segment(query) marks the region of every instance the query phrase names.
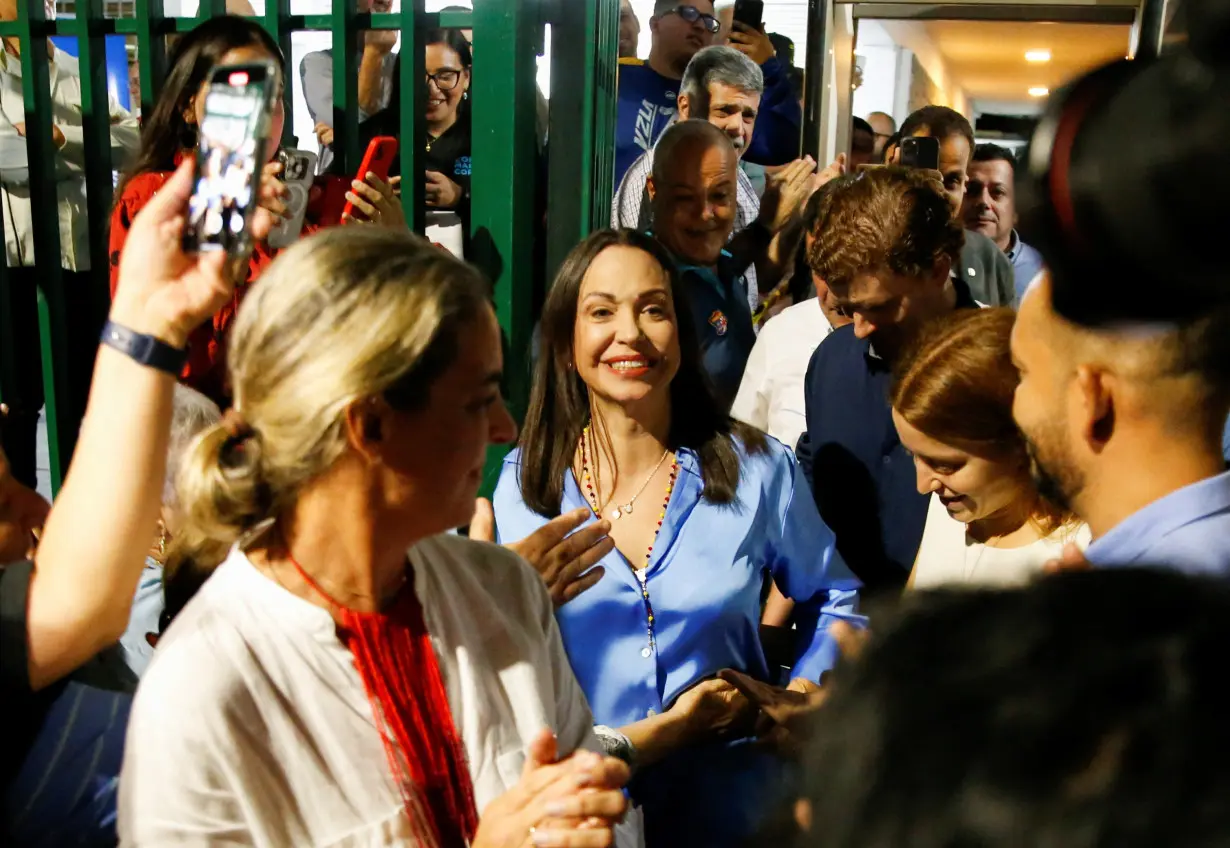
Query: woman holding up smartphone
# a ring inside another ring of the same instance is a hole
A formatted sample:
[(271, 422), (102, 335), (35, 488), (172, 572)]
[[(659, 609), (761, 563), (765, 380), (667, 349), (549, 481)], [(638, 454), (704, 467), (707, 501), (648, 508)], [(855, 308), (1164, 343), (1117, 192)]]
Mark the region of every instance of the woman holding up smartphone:
[[(428, 226), (444, 226), (460, 224), (464, 233), (468, 233), (471, 171), (471, 128), (469, 95), (472, 63), (471, 45), (458, 30), (436, 29), (427, 32), (425, 61), (426, 115), (427, 135), (424, 141), (425, 184), (425, 204), (429, 211)], [(376, 136), (401, 136), (400, 54), (394, 71), (392, 90), (388, 106), (360, 124), (360, 142), (364, 147)], [(395, 163), (389, 174), (400, 174), (400, 163)]]
[[(278, 177), (283, 165), (275, 159), (285, 120), (280, 83), (286, 63), (277, 45), (259, 25), (231, 15), (208, 19), (178, 40), (168, 60), (169, 72), (155, 107), (143, 122), (141, 146), (134, 165), (120, 183), (110, 225), (110, 284), (113, 298), (119, 283), (118, 264), (133, 219), (155, 193), (168, 181), (181, 160), (195, 156), (207, 87), (217, 66), (271, 62), (281, 71), (272, 102), (266, 160), (260, 181), (259, 204), (278, 217), (286, 213), (286, 188)], [(189, 339), (189, 358), (180, 380), (226, 407), (229, 393), (220, 366), (228, 331), (247, 289), (272, 261), (277, 251), (258, 239), (245, 272), (229, 301)], [(362, 196), (371, 221), (405, 227), (404, 217), (390, 187), (379, 181), (351, 185), (352, 193)], [(321, 226), (309, 213), (303, 232), (309, 234)]]

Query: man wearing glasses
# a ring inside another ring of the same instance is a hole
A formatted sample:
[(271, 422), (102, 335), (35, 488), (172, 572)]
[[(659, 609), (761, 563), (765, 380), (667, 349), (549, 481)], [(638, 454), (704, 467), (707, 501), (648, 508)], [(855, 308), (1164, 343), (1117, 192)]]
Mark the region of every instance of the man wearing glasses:
[[(624, 59), (620, 61), (619, 106), (616, 139), (616, 187), (636, 160), (650, 149), (675, 116), (681, 78), (693, 56), (705, 47), (722, 42), (712, 0), (658, 0), (649, 24), (653, 39), (649, 60)], [(742, 53), (760, 67), (763, 77), (763, 92), (759, 108), (758, 130), (743, 156), (744, 161), (769, 166), (785, 165), (798, 157), (802, 117), (800, 105), (769, 35), (736, 22), (729, 36), (729, 46)]]
[(652, 148), (658, 137), (674, 117), (680, 81), (689, 62), (698, 51), (712, 44), (720, 28), (711, 0), (657, 0), (649, 25), (652, 36), (652, 46), (648, 60), (624, 59), (620, 63), (618, 120), (616, 139), (615, 185), (619, 184), (624, 174), (640, 155)]

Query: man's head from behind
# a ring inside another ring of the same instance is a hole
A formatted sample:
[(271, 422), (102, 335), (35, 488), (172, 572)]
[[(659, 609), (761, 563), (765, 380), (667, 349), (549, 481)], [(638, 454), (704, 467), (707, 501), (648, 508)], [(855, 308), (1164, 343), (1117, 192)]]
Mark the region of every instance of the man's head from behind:
[(646, 185), (654, 208), (655, 236), (682, 262), (710, 267), (716, 263), (733, 230), (736, 205), (738, 158), (728, 136), (707, 121), (687, 120), (674, 124), (663, 135), (656, 146), (652, 173)]
[(1135, 325), (1093, 330), (1073, 324), (1054, 312), (1051, 280), (1045, 275), (1024, 297), (1012, 335), (1012, 355), (1021, 375), (1014, 402), (1014, 416), (1029, 446), (1035, 479), (1045, 496), (1087, 518), (1092, 503), (1104, 508), (1117, 487), (1125, 468), (1137, 475), (1146, 474), (1149, 446), (1161, 444), (1220, 457), (1221, 433), (1230, 409), (1230, 310), (1215, 311), (1188, 325)]
[(969, 179), (962, 207), (963, 224), (968, 229), (978, 231), (994, 241), (1004, 251), (1010, 246), (1012, 232), (1016, 224), (1015, 199), (1015, 158), (1010, 150), (995, 144), (981, 144), (975, 148), (972, 160), (967, 170)]
[(653, 51), (666, 66), (676, 73), (682, 74), (688, 63), (697, 52), (713, 43), (717, 24), (712, 0), (657, 0), (649, 24), (653, 39)]
[[(1230, 788), (1224, 753), (1230, 745), (1230, 689), (1222, 682), (1226, 645), (1230, 640), (1230, 587), (1169, 572), (1133, 569), (1077, 572), (1050, 576), (1020, 590), (953, 590), (913, 594), (891, 624), (881, 623), (859, 660), (835, 671), (831, 694), (817, 715), (816, 735), (809, 753), (808, 795), (812, 817), (830, 848), (869, 846), (1020, 848), (1224, 844), (1230, 828), (1230, 809), (1219, 801)], [(798, 840), (800, 846), (818, 844), (815, 832)]]
[(953, 221), (942, 188), (933, 173), (893, 167), (866, 170), (843, 181), (822, 198), (809, 255), (812, 272), (826, 283), (843, 312), (853, 317), (854, 331), (861, 338), (871, 338), (879, 355), (891, 358), (910, 335), (925, 321), (950, 307), (950, 268), (959, 258), (964, 236), (960, 227)]
[(876, 111), (869, 114), (866, 120), (872, 128), (875, 135), (875, 156), (880, 156), (887, 141), (897, 133), (897, 126), (895, 121), (888, 113)]
[(750, 145), (764, 87), (763, 73), (759, 67), (742, 53), (730, 47), (714, 46), (699, 51), (689, 63), (683, 77), (678, 98), (679, 115), (682, 120), (695, 119), (707, 121), (726, 133), (740, 158)]
[(939, 169), (954, 217), (959, 219), (968, 176), (967, 172), (971, 154), (974, 147), (974, 135), (972, 127), (966, 118), (954, 110), (944, 106), (928, 105), (912, 113), (901, 126), (900, 137), (933, 137), (939, 141)]

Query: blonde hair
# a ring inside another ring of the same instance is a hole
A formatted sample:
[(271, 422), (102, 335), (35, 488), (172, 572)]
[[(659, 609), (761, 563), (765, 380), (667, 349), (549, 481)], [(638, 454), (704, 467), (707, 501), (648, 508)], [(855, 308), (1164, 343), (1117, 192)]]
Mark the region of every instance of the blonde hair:
[(357, 226), (332, 228), (296, 244), (277, 259), (243, 301), (229, 341), (228, 368), (242, 431), (227, 420), (203, 433), (185, 461), (179, 480), (180, 499), (197, 566), (216, 564), (235, 541), (264, 520), (277, 517), (294, 503), (303, 486), (330, 468), (346, 449), (345, 418), (347, 407), (368, 397), (382, 396), (397, 410), (415, 409), (424, 406), (432, 383), (456, 359), (458, 330), (481, 313), (490, 290), (477, 271), (409, 232)]

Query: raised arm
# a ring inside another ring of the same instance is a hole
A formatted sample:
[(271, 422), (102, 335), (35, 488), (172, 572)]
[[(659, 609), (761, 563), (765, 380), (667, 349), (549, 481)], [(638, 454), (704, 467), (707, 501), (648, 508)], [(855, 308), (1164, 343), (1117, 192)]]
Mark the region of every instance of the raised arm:
[[(65, 484), (52, 510), (34, 562), (27, 603), (27, 653), (31, 686), (37, 690), (55, 681), (119, 638), (127, 624), (131, 602), (156, 525), (165, 467), (175, 376), (142, 364), (105, 345), (99, 348), (92, 389), (77, 448)], [(183, 211), (192, 189), (191, 164), (186, 163), (135, 219), (122, 256), (119, 287), (110, 314), (111, 320), (141, 334), (149, 335), (182, 349), (190, 331), (229, 298), (232, 289), (222, 273), (224, 254), (206, 254), (200, 259), (184, 256), (180, 247)]]

